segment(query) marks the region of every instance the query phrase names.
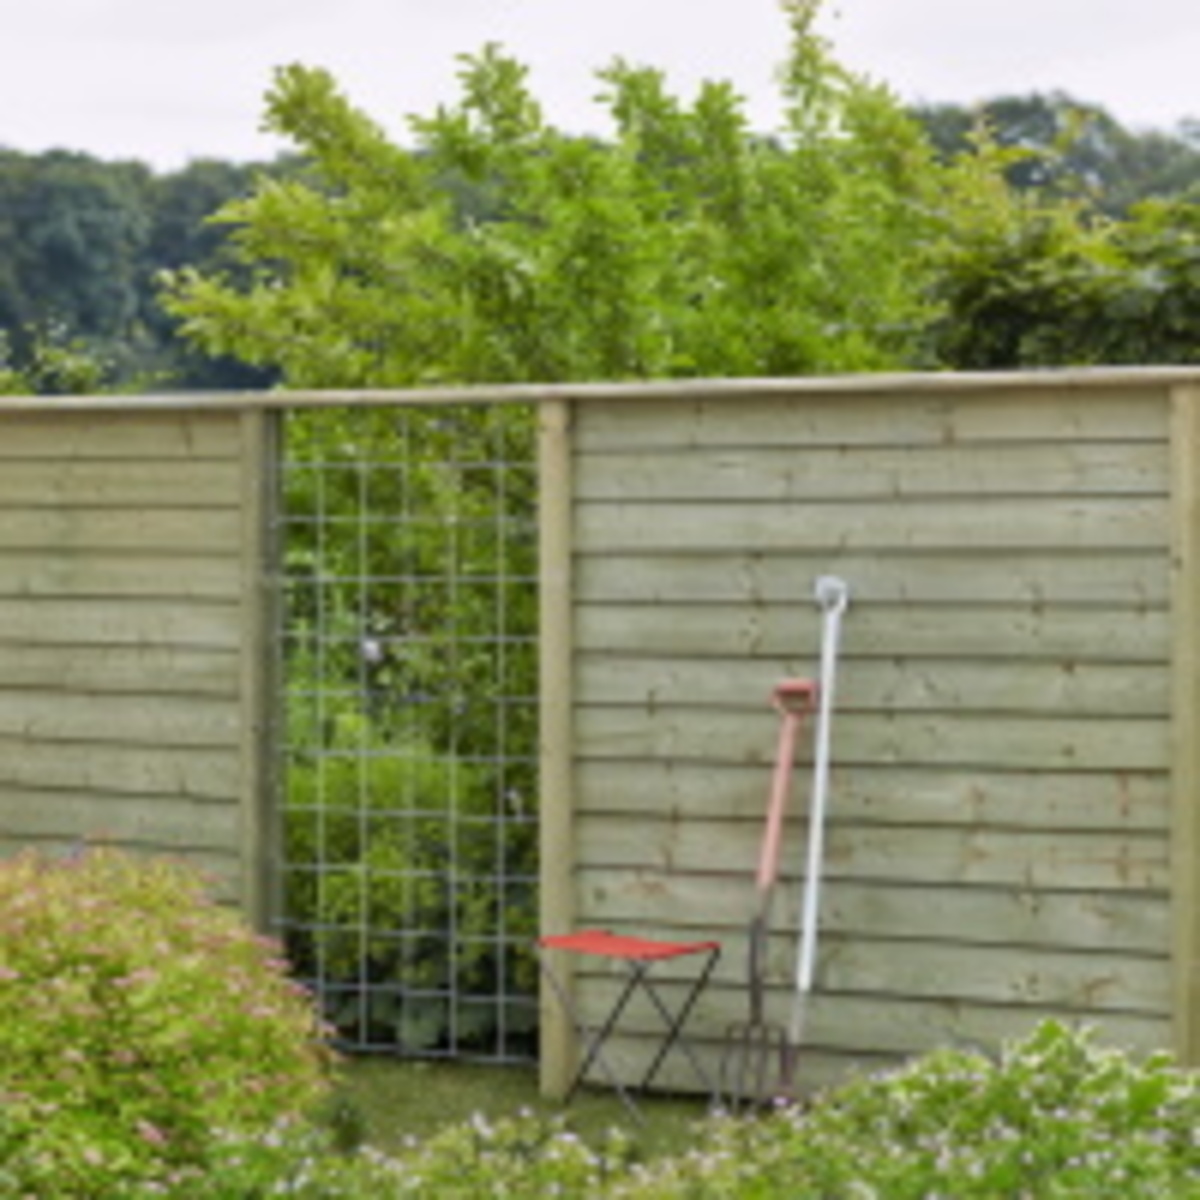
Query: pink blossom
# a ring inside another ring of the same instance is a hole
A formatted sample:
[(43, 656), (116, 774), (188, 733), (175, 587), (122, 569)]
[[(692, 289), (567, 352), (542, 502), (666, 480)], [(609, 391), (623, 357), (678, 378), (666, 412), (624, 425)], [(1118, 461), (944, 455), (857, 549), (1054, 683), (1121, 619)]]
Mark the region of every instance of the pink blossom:
[(145, 1141), (153, 1145), (164, 1145), (168, 1140), (167, 1135), (158, 1127), (145, 1120), (139, 1120), (137, 1126), (138, 1135)]

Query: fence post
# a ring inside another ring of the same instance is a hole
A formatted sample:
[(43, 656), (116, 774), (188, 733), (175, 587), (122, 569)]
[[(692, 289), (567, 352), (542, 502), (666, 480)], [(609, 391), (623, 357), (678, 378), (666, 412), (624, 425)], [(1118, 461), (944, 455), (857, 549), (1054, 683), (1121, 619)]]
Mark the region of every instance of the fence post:
[(1182, 1065), (1195, 1066), (1200, 1062), (1200, 773), (1200, 387), (1191, 385), (1175, 387), (1170, 391), (1172, 552), (1171, 629), (1171, 769), (1172, 949), (1173, 971), (1172, 1005), (1175, 1054)]
[(249, 408), (241, 414), (242, 449), (240, 469), (241, 494), (240, 703), (242, 715), (240, 734), (240, 856), (240, 893), (244, 915), (259, 932), (267, 933), (273, 916), (271, 874), (273, 811), (276, 799), (272, 794), (275, 721), (271, 718), (279, 697), (275, 688), (271, 526), (276, 465), (278, 413)]
[[(571, 442), (571, 402), (557, 399), (544, 402), (539, 411), (539, 694), (540, 700), (539, 761), (540, 933), (546, 935), (568, 932), (574, 920), (573, 740), (572, 529)], [(577, 1052), (575, 1031), (543, 979), (539, 997), (540, 1037), (540, 1084), (543, 1095), (560, 1099), (567, 1090)], [(570, 962), (555, 962), (554, 968), (568, 991), (573, 985)]]

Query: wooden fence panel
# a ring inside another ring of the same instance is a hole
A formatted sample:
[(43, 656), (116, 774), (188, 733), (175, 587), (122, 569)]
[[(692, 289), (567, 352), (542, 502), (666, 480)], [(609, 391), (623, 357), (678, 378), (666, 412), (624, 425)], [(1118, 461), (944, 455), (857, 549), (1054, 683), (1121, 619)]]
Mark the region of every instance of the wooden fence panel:
[[(821, 625), (811, 592), (817, 574), (841, 574), (850, 585), (835, 725), (826, 900), (806, 1081), (811, 1085), (938, 1044), (996, 1043), (1049, 1014), (1096, 1022), (1114, 1038), (1143, 1049), (1170, 1044), (1172, 1010), (1172, 712), (1177, 679), (1172, 568), (1173, 452), (1167, 387), (982, 389), (874, 395), (864, 393), (718, 397), (652, 396), (639, 403), (590, 401), (577, 406), (572, 465), (574, 674), (575, 920), (658, 937), (720, 936), (726, 953), (695, 1021), (701, 1044), (713, 1064), (726, 1023), (745, 1017), (745, 933), (777, 729), (767, 696), (780, 677), (816, 674)], [(811, 755), (801, 748), (770, 962), (771, 1012), (786, 1014), (794, 963)], [(603, 968), (578, 971), (578, 997), (590, 1017), (604, 1009), (613, 981)], [(631, 1078), (640, 1037), (654, 1029), (651, 1014), (617, 1048)]]
[(225, 895), (237, 898), (257, 920), (263, 916), (264, 695), (258, 684), (264, 659), (265, 514), (268, 416), (235, 406), (192, 411), (131, 404), (124, 410), (57, 409), (48, 401), (44, 411), (0, 411), (0, 845), (62, 847), (93, 839), (135, 849), (184, 855), (217, 872)]
[[(271, 568), (269, 529), (275, 411), (328, 404), (538, 403), (542, 408), (542, 928), (597, 925), (660, 936), (720, 935), (726, 955), (695, 1020), (701, 1048), (714, 1063), (727, 1022), (745, 1017), (745, 927), (777, 728), (767, 698), (779, 678), (815, 674), (821, 626), (811, 596), (816, 576), (836, 572), (850, 583), (835, 742), (825, 921), (804, 1082), (813, 1086), (941, 1044), (996, 1044), (1045, 1014), (1095, 1022), (1113, 1040), (1143, 1050), (1172, 1043), (1192, 1062), (1200, 1058), (1200, 922), (1197, 918), (1200, 770), (1200, 518), (1196, 483), (1200, 398), (1194, 374), (1131, 371), (1027, 376), (487, 389), (466, 393), (386, 393), (12, 403), (0, 416), (0, 853), (24, 844), (67, 845), (85, 836), (194, 856), (260, 921), (268, 908)], [(770, 969), (772, 1012), (787, 1011), (802, 875), (809, 748), (801, 748)], [(543, 1086), (561, 1090), (573, 1054), (569, 1029), (544, 1004)], [(623, 1075), (637, 1074), (654, 1016), (636, 1009), (616, 1052)], [(588, 966), (575, 979), (584, 1010), (595, 1016), (611, 993), (611, 974)], [(691, 1086), (670, 1064), (663, 1083)]]

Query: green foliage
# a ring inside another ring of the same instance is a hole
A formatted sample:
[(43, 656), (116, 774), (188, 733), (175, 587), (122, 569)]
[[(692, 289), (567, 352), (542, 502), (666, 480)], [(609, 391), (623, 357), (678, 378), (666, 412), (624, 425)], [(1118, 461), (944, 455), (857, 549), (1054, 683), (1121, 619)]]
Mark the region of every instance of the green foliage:
[[(106, 366), (106, 383), (131, 391), (149, 377), (178, 387), (237, 388), (271, 386), (277, 360), (263, 328), (244, 346), (229, 326), (185, 345), (157, 298), (159, 272), (197, 273), (249, 295), (257, 279), (299, 285), (308, 303), (265, 305), (273, 322), (320, 334), (313, 307), (343, 310), (343, 326), (365, 317), (362, 342), (384, 341), (413, 360), (400, 374), (379, 374), (380, 348), (343, 343), (341, 356), (291, 347), (293, 381), (489, 379), (678, 374), (776, 373), (931, 361), (912, 346), (927, 277), (911, 260), (945, 166), (972, 151), (979, 126), (1013, 154), (1002, 175), (1016, 190), (1083, 202), (1097, 213), (1123, 220), (1144, 199), (1179, 201), (1200, 188), (1200, 141), (1194, 121), (1167, 131), (1126, 129), (1103, 109), (1060, 93), (994, 97), (975, 110), (942, 103), (903, 113), (888, 96), (843, 72), (814, 33), (814, 6), (789, 3), (794, 45), (784, 73), (791, 108), (787, 126), (767, 137), (746, 128), (740, 101), (725, 84), (710, 84), (689, 104), (671, 96), (659, 72), (618, 62), (600, 75), (614, 137), (579, 140), (546, 127), (519, 67), (492, 50), (466, 62), (460, 103), (415, 122), (415, 146), (403, 151), (346, 104), (328, 76), (288, 68), (271, 94), (268, 120), (295, 140), (302, 155), (252, 166), (205, 159), (169, 173), (62, 151), (33, 155), (0, 149), (0, 325), (23, 369), (27, 330), (57, 327)], [(491, 168), (505, 145), (540, 158), (515, 174)], [(263, 367), (202, 353), (199, 342), (241, 347)], [(389, 320), (373, 296), (402, 296), (407, 320)], [(526, 329), (504, 321), (517, 310), (539, 321)], [(931, 164), (919, 132), (925, 132), (942, 161)], [(842, 342), (854, 325), (871, 345)], [(248, 240), (232, 254), (228, 236), (240, 230)], [(206, 219), (224, 205), (231, 222)], [(570, 336), (554, 342), (556, 320)], [(259, 190), (251, 210), (238, 206)]]
[[(166, 299), (188, 336), (209, 350), (279, 367), (294, 386), (373, 386), (423, 383), (799, 373), (873, 368), (901, 363), (925, 311), (923, 253), (939, 173), (922, 136), (888, 93), (839, 68), (812, 27), (811, 5), (789, 5), (794, 41), (782, 78), (789, 117), (779, 138), (765, 139), (748, 130), (741, 100), (727, 84), (706, 83), (690, 105), (671, 95), (660, 72), (618, 61), (600, 73), (603, 105), (615, 131), (611, 141), (570, 136), (546, 124), (521, 65), (493, 46), (463, 60), (459, 103), (410, 122), (418, 144), (411, 154), (394, 145), (341, 95), (328, 73), (295, 66), (281, 70), (268, 100), (267, 125), (294, 142), (313, 167), (313, 179), (266, 186), (221, 213), (252, 283), (209, 271), (176, 274)], [(466, 189), (487, 201), (483, 220), (464, 220), (452, 201)]]
[(1190, 364), (1200, 359), (1200, 230), (1195, 205), (1187, 201), (1144, 201), (1120, 222), (1103, 217), (1082, 203), (1009, 188), (998, 175), (1013, 155), (984, 137), (974, 153), (955, 165), (960, 197), (946, 209), (946, 233), (935, 250), (938, 276), (935, 293), (943, 316), (930, 326), (928, 356), (935, 364), (959, 370), (1114, 364)]
[(322, 1123), (283, 1121), (257, 1136), (219, 1134), (215, 1139), (204, 1172), (190, 1175), (178, 1190), (168, 1193), (192, 1200), (257, 1200), (261, 1197), (285, 1195), (314, 1200), (373, 1200), (386, 1197), (395, 1181), (395, 1168), (391, 1162), (365, 1148), (347, 1149), (339, 1146), (337, 1135)]
[(692, 1127), (687, 1152), (638, 1162), (635, 1143), (616, 1131), (587, 1144), (560, 1119), (543, 1120), (526, 1113), (494, 1122), (478, 1116), (388, 1157), (362, 1150), (334, 1156), (330, 1136), (293, 1126), (225, 1149), (220, 1167), (197, 1196), (266, 1194), (272, 1189), (309, 1197), (379, 1198), (417, 1196), (489, 1199), (497, 1195), (624, 1200), (825, 1200), (832, 1197), (920, 1200), (935, 1196), (982, 1200), (1024, 1196), (1048, 1200), (1092, 1200), (1093, 1196), (1150, 1200), (1200, 1195), (1200, 1155), (1195, 1132), (1200, 1116), (1200, 1086), (1195, 1075), (1175, 1069), (1160, 1055), (1138, 1062), (1119, 1052), (1100, 1048), (1089, 1034), (1049, 1021), (995, 1060), (968, 1053), (937, 1051), (899, 1070), (849, 1083), (800, 1108), (788, 1108), (756, 1118), (713, 1117)]
[(385, 1200), (402, 1197), (443, 1197), (486, 1200), (499, 1196), (599, 1197), (610, 1194), (609, 1186), (622, 1178), (630, 1159), (630, 1144), (620, 1132), (612, 1130), (595, 1150), (568, 1131), (563, 1119), (544, 1120), (526, 1113), (492, 1123), (479, 1116), (467, 1123), (449, 1128), (393, 1158), (365, 1149), (337, 1154), (330, 1135), (312, 1127), (284, 1125), (257, 1139), (230, 1139), (220, 1143), (206, 1177), (188, 1182), (188, 1200), (222, 1200), (235, 1196), (293, 1195), (311, 1200), (339, 1197), (349, 1200)]
[(762, 1120), (717, 1122), (696, 1152), (652, 1171), (644, 1182), (617, 1195), (757, 1198), (855, 1196), (910, 1200), (933, 1196), (974, 1197), (1023, 1196), (1078, 1198), (1115, 1195), (1142, 1198), (1200, 1195), (1200, 1153), (1194, 1135), (1200, 1116), (1200, 1088), (1194, 1075), (1172, 1069), (1164, 1055), (1137, 1062), (1119, 1052), (1101, 1049), (1090, 1036), (1049, 1021), (995, 1062), (976, 1054), (940, 1050), (895, 1073), (859, 1080), (827, 1095), (809, 1110), (786, 1111)]
[(533, 1007), (523, 1002), (502, 1013), (484, 997), (530, 995), (534, 978), (527, 946), (535, 927), (534, 745), (536, 721), (535, 607), (536, 544), (532, 516), (531, 415), (490, 410), (441, 409), (424, 413), (310, 413), (289, 422), (285, 510), (299, 517), (288, 545), (289, 723), (284, 834), (289, 951), (303, 974), (334, 984), (331, 1016), (352, 1038), (419, 1051), (442, 1046), (453, 1027), (456, 1045), (487, 1045), (500, 1024), (509, 1036), (529, 1034)]
[(1183, 121), (1175, 131), (1128, 131), (1103, 108), (1057, 92), (995, 97), (973, 108), (950, 104), (919, 105), (913, 112), (947, 160), (971, 151), (979, 129), (984, 127), (999, 145), (1022, 151), (1006, 168), (1005, 177), (1016, 188), (1086, 199), (1107, 215), (1125, 215), (1133, 205), (1145, 199), (1175, 199), (1200, 185), (1200, 143), (1195, 126)]
[[(505, 699), (529, 701), (506, 709), (507, 730), (518, 742), (534, 735), (536, 685), (534, 653), (537, 566), (534, 413), (526, 408), (442, 408), (419, 411), (330, 411), (301, 414), (288, 422), (284, 509), (301, 517), (288, 538), (289, 611), (296, 646), (312, 646), (311, 636), (334, 637), (343, 652), (331, 660), (328, 648), (321, 666), (352, 689), (370, 694), (376, 725), (401, 711), (420, 737), (444, 749), (456, 738), (465, 751), (486, 755), (497, 753), (495, 707)], [(379, 647), (373, 662), (363, 660), (365, 640)], [(297, 744), (312, 744), (320, 731), (309, 727)], [(311, 657), (302, 670), (317, 670)]]
[(0, 326), (13, 330), (52, 319), (60, 320), (77, 336), (112, 336), (124, 334), (138, 320), (140, 297), (135, 281), (138, 260), (148, 229), (146, 198), (151, 176), (146, 168), (135, 163), (102, 164), (86, 155), (57, 151), (34, 157), (0, 149)]
[[(1101, 168), (1088, 158), (1104, 158), (1103, 142), (1090, 115), (1069, 108), (1034, 106), (1032, 113), (1017, 109), (1036, 132), (1030, 132), (1011, 112), (1009, 125), (979, 126), (964, 136), (966, 150), (949, 164), (940, 233), (931, 248), (935, 277), (931, 298), (938, 315), (930, 325), (923, 359), (928, 365), (963, 370), (1117, 364), (1190, 364), (1200, 359), (1200, 275), (1197, 271), (1197, 224), (1195, 203), (1185, 198), (1144, 200), (1116, 217), (1105, 211), (1113, 193), (1090, 178)], [(1043, 171), (1036, 184), (1018, 172)]]
[(532, 883), (513, 880), (501, 893), (501, 878), (515, 869), (507, 860), (532, 852), (512, 835), (498, 839), (492, 801), (481, 772), (436, 755), (428, 745), (391, 742), (368, 757), (333, 754), (294, 763), (289, 770), (285, 816), (285, 856), (291, 864), (323, 864), (320, 870), (293, 869), (288, 875), (285, 900), (290, 925), (289, 949), (298, 969), (349, 986), (328, 1010), (331, 1020), (373, 1044), (397, 1044), (412, 1053), (443, 1046), (449, 1028), (455, 1028), (457, 1047), (490, 1045), (500, 1019), (509, 1034), (531, 1031), (532, 1008), (514, 1005), (502, 1016), (478, 998), (529, 995), (533, 985), (529, 955), (497, 954), (497, 938), (531, 940), (536, 921)]
[(7, 336), (0, 329), (0, 397), (27, 395), (33, 394), (33, 388), (24, 374), (18, 370), (12, 361), (11, 349)]
[[(34, 156), (0, 149), (0, 332), (9, 344), (8, 368), (23, 375), (21, 386), (0, 374), (0, 394), (24, 391), (53, 394), (86, 390), (135, 390), (168, 376), (175, 386), (260, 386), (271, 379), (242, 365), (207, 360), (175, 339), (174, 323), (157, 302), (157, 273), (186, 264), (222, 261), (223, 231), (203, 221), (217, 206), (247, 191), (258, 174), (286, 175), (292, 164), (249, 166), (200, 161), (175, 172), (157, 175), (138, 162), (103, 162), (87, 155), (55, 151)], [(39, 361), (48, 346), (55, 352), (52, 362)]]
[(100, 352), (80, 338), (72, 336), (60, 322), (50, 322), (43, 326), (26, 328), (22, 331), (20, 354), (14, 353), (7, 336), (0, 329), (0, 395), (91, 395), (112, 390), (115, 377), (114, 364), (104, 358)]
[(327, 1088), (329, 1060), (308, 995), (290, 980), (276, 947), (247, 930), (235, 914), (210, 902), (201, 879), (179, 865), (95, 849), (61, 861), (28, 853), (0, 863), (0, 1088), (4, 1100), (0, 1129), (0, 1192), (43, 1196), (117, 1194), (140, 1183), (167, 1184), (205, 1166), (216, 1131), (245, 1135), (267, 1130), (280, 1116), (303, 1113)]
[(597, 1147), (590, 1147), (568, 1130), (561, 1119), (548, 1121), (522, 1114), (493, 1123), (478, 1116), (467, 1124), (444, 1131), (397, 1160), (393, 1196), (444, 1195), (485, 1200), (498, 1195), (598, 1197), (608, 1195), (627, 1173), (630, 1157), (629, 1141), (615, 1129)]
[[(599, 73), (602, 104), (613, 131), (607, 139), (573, 137), (547, 125), (521, 65), (493, 46), (463, 60), (458, 103), (410, 121), (417, 146), (407, 153), (350, 104), (327, 73), (295, 66), (280, 71), (268, 100), (267, 124), (294, 143), (311, 170), (223, 208), (219, 220), (233, 229), (230, 269), (175, 272), (164, 301), (197, 346), (271, 368), (297, 386), (396, 386), (464, 382), (805, 374), (901, 367), (972, 369), (1111, 363), (1196, 361), (1195, 279), (1185, 263), (1195, 228), (1185, 194), (1200, 178), (1195, 132), (1140, 137), (1122, 129), (1106, 112), (1059, 95), (997, 99), (978, 116), (948, 107), (920, 111), (917, 122), (888, 94), (837, 64), (816, 29), (818, 3), (785, 3), (793, 37), (780, 77), (787, 119), (776, 137), (749, 130), (740, 99), (726, 83), (707, 83), (690, 104), (670, 94), (661, 72), (618, 60)], [(1154, 219), (1137, 200), (1156, 195)]]

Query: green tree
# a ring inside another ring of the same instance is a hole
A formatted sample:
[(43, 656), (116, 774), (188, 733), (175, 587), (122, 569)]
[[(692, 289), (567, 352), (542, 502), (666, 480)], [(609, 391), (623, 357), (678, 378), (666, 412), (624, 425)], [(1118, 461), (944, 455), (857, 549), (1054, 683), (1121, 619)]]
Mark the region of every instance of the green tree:
[(1137, 131), (1126, 128), (1104, 108), (1078, 100), (1063, 92), (995, 97), (974, 108), (951, 104), (922, 105), (912, 111), (947, 160), (972, 151), (976, 132), (982, 127), (998, 145), (1021, 151), (1008, 165), (1005, 175), (1012, 186), (1085, 199), (1110, 216), (1122, 216), (1141, 199), (1178, 197), (1200, 185), (1200, 150), (1194, 130), (1184, 121), (1175, 131), (1151, 130)]
[(81, 340), (110, 352), (140, 340), (144, 291), (139, 285), (139, 274), (149, 226), (147, 207), (148, 170), (136, 163), (105, 164), (86, 155), (57, 151), (34, 157), (5, 151), (0, 156), (0, 327), (7, 330), (18, 355), (25, 351), (25, 342), (51, 326), (66, 331), (69, 340)]
[(1185, 198), (1141, 202), (1120, 220), (1107, 215), (1086, 199), (1057, 198), (1051, 190), (1010, 187), (1004, 172), (1023, 151), (1001, 146), (984, 133), (953, 166), (961, 184), (948, 215), (947, 232), (933, 249), (937, 266), (934, 296), (940, 316), (929, 326), (928, 361), (941, 367), (970, 370), (1108, 364), (1189, 364), (1200, 360), (1200, 230), (1195, 203)]
[[(279, 367), (290, 384), (308, 386), (797, 373), (881, 368), (905, 362), (927, 314), (925, 253), (939, 177), (924, 136), (889, 94), (839, 67), (813, 29), (815, 5), (789, 4), (794, 42), (782, 76), (788, 118), (782, 136), (768, 140), (750, 132), (739, 97), (726, 84), (707, 83), (690, 106), (670, 95), (659, 72), (617, 61), (600, 75), (614, 136), (604, 141), (570, 136), (547, 125), (519, 64), (493, 47), (464, 60), (459, 103), (412, 121), (416, 150), (399, 148), (342, 96), (329, 74), (297, 66), (280, 71), (268, 100), (267, 125), (293, 140), (314, 169), (314, 179), (265, 183), (251, 198), (224, 207), (220, 219), (233, 226), (234, 252), (254, 274), (249, 284), (219, 271), (178, 272), (166, 298), (187, 335), (207, 350)], [(474, 197), (494, 195), (484, 220), (461, 220), (452, 199), (466, 184)]]
[(134, 390), (150, 378), (172, 380), (175, 386), (261, 386), (275, 377), (238, 363), (209, 360), (176, 337), (174, 323), (159, 303), (157, 277), (161, 270), (221, 261), (226, 231), (204, 219), (223, 203), (248, 192), (259, 172), (285, 173), (293, 167), (286, 159), (266, 167), (200, 161), (175, 172), (158, 175), (139, 163), (102, 161), (86, 155), (57, 151), (36, 155), (0, 150), (0, 330), (5, 333), (9, 366), (25, 376), (24, 386), (51, 393), (74, 390), (88, 382), (83, 361), (91, 362), (96, 384)]
[(23, 332), (21, 353), (14, 353), (6, 333), (0, 328), (0, 395), (89, 395), (116, 389), (113, 365), (82, 339), (72, 337), (65, 327), (55, 322), (38, 327), (27, 327)]

